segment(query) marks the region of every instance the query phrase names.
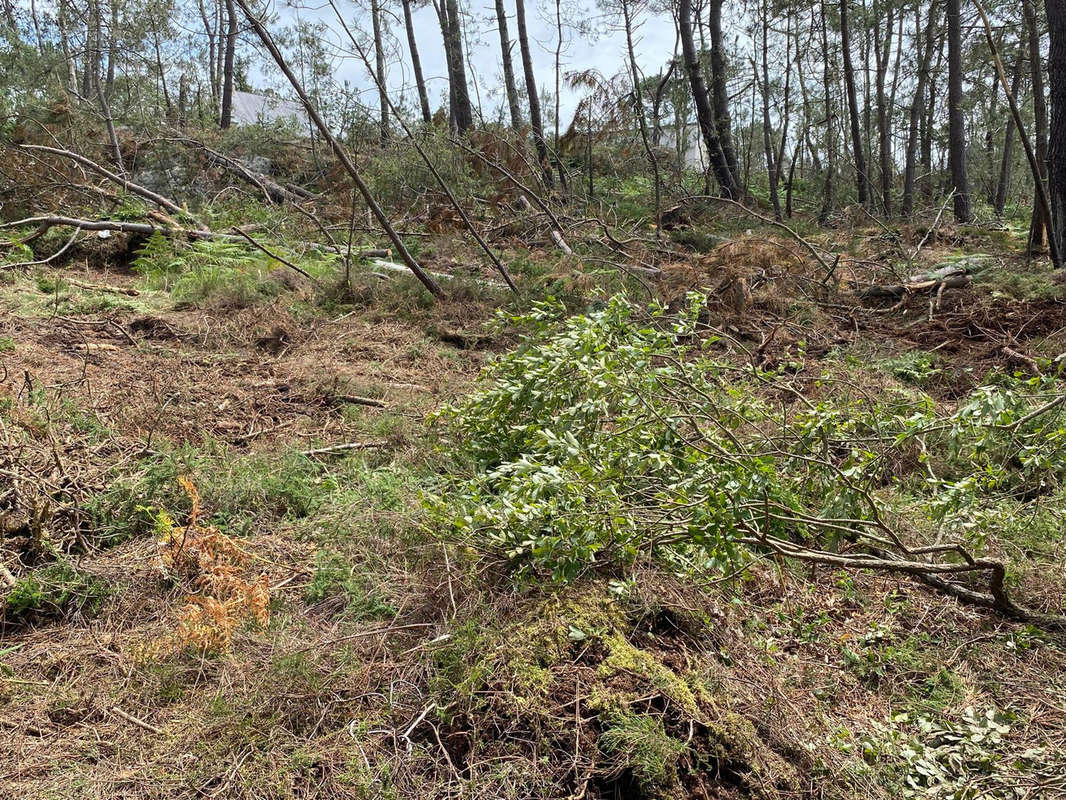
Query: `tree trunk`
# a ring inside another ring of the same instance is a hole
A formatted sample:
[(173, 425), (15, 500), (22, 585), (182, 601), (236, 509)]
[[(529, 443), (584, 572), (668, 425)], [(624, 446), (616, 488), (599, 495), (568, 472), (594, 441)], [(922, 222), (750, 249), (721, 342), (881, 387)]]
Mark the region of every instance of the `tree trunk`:
[(948, 153), (950, 177), (954, 189), (953, 206), (955, 221), (966, 224), (972, 219), (968, 173), (965, 122), (962, 106), (963, 98), (962, 82), (963, 78), (960, 0), (947, 0), (948, 35), (948, 112), (949, 132)]
[[(902, 203), (902, 216), (909, 219), (913, 213), (916, 166), (920, 134), (919, 128), (925, 105), (925, 93), (929, 80), (930, 65), (934, 43), (934, 36), (938, 7), (934, 0), (929, 9), (924, 35), (924, 42), (918, 41), (918, 73), (916, 89), (910, 109), (909, 124), (904, 173), (904, 183)], [(920, 21), (921, 5), (916, 3), (915, 26), (916, 37), (921, 28)]]
[(741, 187), (741, 181), (738, 161), (732, 138), (731, 121), (727, 83), (727, 71), (723, 43), (721, 20), (723, 0), (709, 0), (708, 26), (709, 30), (713, 113), (719, 140), (723, 154), (736, 186)]
[(226, 0), (227, 27), (222, 82), (222, 89), (220, 119), (219, 126), (224, 130), (229, 128), (232, 123), (232, 102), (234, 86), (234, 61), (237, 36), (238, 22), (233, 0)]
[[(762, 98), (763, 141), (767, 172), (770, 198), (774, 211), (774, 219), (780, 222), (782, 218), (782, 213), (778, 190), (778, 165), (772, 138), (770, 110), (768, 63), (769, 9), (764, 1), (762, 5), (762, 39), (761, 46), (762, 76), (760, 85)], [(754, 75), (756, 82), (760, 82), (759, 70), (755, 66)]]
[[(1013, 142), (1015, 131), (1015, 124), (1012, 116), (1009, 115), (1005, 124), (1004, 143), (993, 206), (997, 218), (1002, 218), (1004, 212), (1010, 181), (1010, 175), (1013, 157)], [(1023, 72), (1024, 60), (1022, 48), (1020, 48), (1013, 71), (1011, 86), (1011, 94), (1014, 98), (1018, 97), (1020, 91)]]
[(825, 3), (821, 3), (820, 14), (823, 57), (823, 85), (825, 108), (826, 142), (826, 163), (822, 191), (822, 203), (818, 221), (824, 224), (828, 219), (833, 207), (833, 190), (835, 167), (835, 137), (836, 121), (832, 99), (832, 76), (830, 70), (831, 61), (828, 38)]
[[(1041, 33), (1037, 15), (1032, 0), (1023, 0), (1022, 5), (1027, 25), (1032, 87), (1036, 156), (1042, 180), (1047, 187), (1049, 176), (1048, 171), (1049, 149), (1049, 124), (1041, 49)], [(1030, 233), (1030, 244), (1032, 248), (1041, 250), (1045, 247), (1047, 234), (1051, 230), (1050, 220), (1046, 220), (1040, 208), (1040, 203), (1036, 202), (1034, 193), (1034, 208), (1031, 220)], [(1047, 9), (1050, 29), (1057, 26), (1051, 10), (1058, 4), (1052, 0), (1047, 5)]]
[(204, 29), (208, 42), (208, 67), (207, 71), (209, 78), (209, 86), (213, 103), (218, 101), (218, 87), (214, 77), (214, 65), (216, 61), (216, 32), (209, 19), (204, 4), (204, 0), (198, 0), (198, 7)]
[(412, 65), (423, 121), (427, 124), (431, 123), (432, 117), (429, 101), (414, 30), (411, 7), (411, 0), (402, 0), (405, 26)]
[[(893, 174), (893, 168), (891, 156), (891, 119), (886, 90), (888, 60), (891, 52), (894, 16), (894, 8), (889, 4), (885, 28), (885, 38), (882, 43), (880, 36), (875, 34), (876, 87), (877, 119), (882, 205), (886, 219), (892, 217), (892, 201), (891, 194)], [(880, 10), (875, 2), (874, 10), (875, 16), (879, 16)]]
[(384, 45), (381, 21), (381, 10), (379, 0), (371, 0), (371, 6), (372, 27), (374, 36), (375, 70), (376, 83), (379, 97), (379, 139), (383, 146), (389, 139), (389, 105), (386, 93), (386, 78)]
[(678, 23), (684, 61), (690, 84), (699, 124), (708, 153), (708, 157), (713, 171), (724, 196), (731, 199), (740, 199), (740, 189), (730, 170), (722, 148), (708, 90), (704, 79), (699, 57), (694, 43), (691, 10), (691, 0), (678, 0)]
[(1066, 252), (1066, 0), (1045, 0), (1049, 26), (1050, 40), (1048, 67), (1050, 82), (1051, 115), (1048, 153), (1049, 157), (1049, 191), (1052, 214), (1051, 234), (1058, 245), (1058, 253)]
[[(495, 7), (501, 48), (502, 64), (505, 88), (512, 128), (517, 131), (522, 128), (523, 122), (514, 75), (511, 54), (511, 44), (509, 36), (504, 0), (495, 0)], [(410, 0), (405, 0), (406, 4)]]
[(856, 94), (854, 70), (851, 56), (848, 17), (848, 7), (850, 0), (840, 0), (841, 45), (843, 57), (844, 75), (850, 122), (853, 156), (856, 172), (856, 185), (859, 204), (866, 205), (869, 201), (869, 187), (866, 163), (861, 132), (860, 119)]
[(554, 184), (552, 170), (545, 139), (540, 105), (526, 23), (524, 0), (516, 0), (516, 18), (523, 69), (530, 114), (530, 122), (536, 153), (541, 169), (544, 185), (550, 189)]
[(452, 124), (455, 132), (459, 135), (463, 135), (473, 127), (473, 113), (468, 89), (457, 0), (440, 0), (436, 7), (441, 26), (449, 83), (449, 98)]

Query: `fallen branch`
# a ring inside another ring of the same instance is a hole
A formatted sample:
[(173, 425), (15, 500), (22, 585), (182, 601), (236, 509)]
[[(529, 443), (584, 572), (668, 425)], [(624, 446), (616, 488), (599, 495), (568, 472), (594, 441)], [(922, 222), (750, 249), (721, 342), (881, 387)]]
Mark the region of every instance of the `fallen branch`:
[(434, 297), (442, 295), (442, 288), (420, 265), (406, 247), (390, 221), (375, 199), (346, 150), (331, 132), (312, 101), (292, 70), (272, 37), (258, 17), (252, 11), (247, 0), (236, 0), (248, 22), (289, 82), (300, 99), (309, 117), (355, 185), (370, 210), (395, 247), (404, 263)]
[(783, 223), (765, 216), (734, 200), (716, 195), (693, 195), (684, 199), (685, 203), (696, 200), (709, 200), (730, 205), (755, 218), (766, 224), (783, 230), (810, 252), (827, 273), (831, 273), (836, 268), (828, 263), (812, 244), (787, 225)]
[(65, 149), (42, 145), (18, 144), (19, 149), (44, 152), (69, 159), (83, 166), (117, 184), (127, 191), (140, 196), (168, 211), (179, 216), (183, 215), (194, 221), (201, 230), (207, 230), (206, 226), (194, 217), (185, 209), (172, 200), (114, 173), (102, 166), (82, 155)]
[(300, 451), (300, 455), (309, 457), (312, 456), (333, 454), (344, 452), (372, 449), (387, 447), (389, 442), (383, 441), (374, 441), (370, 442), (366, 442), (344, 443), (310, 450)]
[(124, 711), (116, 705), (110, 709), (112, 713), (126, 721), (154, 734), (159, 735), (163, 733), (162, 729), (148, 723)]

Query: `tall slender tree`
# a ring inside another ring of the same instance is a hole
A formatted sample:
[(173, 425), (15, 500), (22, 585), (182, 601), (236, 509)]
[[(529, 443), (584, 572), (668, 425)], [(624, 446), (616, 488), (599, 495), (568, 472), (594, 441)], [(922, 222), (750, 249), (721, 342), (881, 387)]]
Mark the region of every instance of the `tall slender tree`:
[(222, 78), (222, 91), (219, 124), (222, 129), (228, 129), (232, 123), (232, 108), (234, 85), (234, 74), (235, 52), (238, 30), (238, 18), (233, 0), (226, 0), (227, 29), (225, 41), (225, 51)]
[(523, 122), (514, 75), (511, 53), (512, 45), (509, 36), (507, 17), (504, 0), (495, 0), (495, 7), (498, 31), (500, 40), (503, 76), (511, 123), (512, 128), (517, 131), (522, 128)]
[(918, 32), (921, 28), (921, 3), (915, 3), (915, 36), (917, 40), (918, 56), (918, 72), (915, 90), (909, 113), (909, 122), (904, 169), (904, 180), (902, 202), (902, 215), (908, 219), (913, 212), (915, 190), (916, 164), (918, 153), (921, 121), (926, 105), (925, 95), (929, 79), (930, 66), (934, 45), (935, 30), (938, 13), (938, 5), (936, 0), (931, 1), (927, 14), (923, 37), (919, 38)]
[(409, 50), (421, 112), (424, 123), (429, 124), (432, 120), (432, 116), (416, 38), (414, 28), (411, 0), (402, 0), (402, 5)]
[(948, 146), (949, 171), (954, 191), (953, 209), (955, 220), (964, 224), (972, 219), (965, 121), (963, 109), (963, 79), (961, 17), (961, 0), (947, 0), (948, 98), (948, 121), (949, 125)]
[(524, 0), (516, 0), (516, 21), (529, 109), (530, 124), (535, 148), (545, 186), (551, 188), (553, 184), (552, 167), (545, 138), (540, 104), (527, 28)]
[(860, 204), (865, 205), (869, 203), (869, 182), (862, 136), (855, 81), (855, 72), (852, 59), (848, 15), (850, 0), (840, 0), (841, 47), (851, 135), (852, 153), (855, 166), (857, 196)]
[(730, 170), (721, 143), (711, 103), (693, 33), (692, 8), (691, 0), (678, 0), (677, 24), (682, 47), (684, 65), (688, 76), (699, 125), (712, 169), (723, 195), (731, 199), (741, 199), (742, 193)]
[(1050, 88), (1051, 114), (1049, 130), (1049, 193), (1052, 210), (1051, 235), (1055, 237), (1059, 253), (1066, 251), (1066, 0), (1045, 0), (1050, 40), (1048, 59), (1048, 69)]

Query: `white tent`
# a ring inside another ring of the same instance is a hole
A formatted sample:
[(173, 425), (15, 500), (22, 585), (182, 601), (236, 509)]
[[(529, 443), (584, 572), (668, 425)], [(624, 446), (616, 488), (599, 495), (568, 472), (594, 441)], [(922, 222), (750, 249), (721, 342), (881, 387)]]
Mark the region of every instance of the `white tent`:
[(304, 110), (300, 104), (290, 101), (262, 94), (233, 90), (232, 118), (233, 124), (244, 125), (267, 124), (292, 121), (299, 125), (304, 120)]

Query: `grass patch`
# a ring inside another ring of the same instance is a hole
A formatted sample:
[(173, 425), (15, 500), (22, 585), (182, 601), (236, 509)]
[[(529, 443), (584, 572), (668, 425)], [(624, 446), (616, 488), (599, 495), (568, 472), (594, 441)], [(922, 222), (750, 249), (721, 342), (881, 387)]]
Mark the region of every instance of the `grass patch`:
[(111, 593), (111, 588), (106, 581), (77, 569), (67, 561), (61, 560), (36, 570), (18, 580), (8, 593), (0, 614), (0, 621), (18, 625), (34, 625), (56, 620), (78, 613), (90, 617), (98, 613)]

